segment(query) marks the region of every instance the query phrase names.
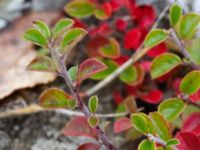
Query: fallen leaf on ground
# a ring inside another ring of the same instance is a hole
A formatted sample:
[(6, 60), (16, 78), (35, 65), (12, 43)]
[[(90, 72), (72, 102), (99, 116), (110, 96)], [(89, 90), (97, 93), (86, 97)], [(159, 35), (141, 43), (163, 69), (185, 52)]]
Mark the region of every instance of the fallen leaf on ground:
[(34, 12), (27, 15), (15, 21), (14, 22), (12, 26), (8, 29), (0, 33), (0, 86), (0, 99), (2, 99), (9, 95), (16, 90), (24, 88), (33, 87), (38, 84), (45, 84), (52, 81), (56, 78), (56, 75), (51, 73), (37, 72), (31, 71), (27, 71), (26, 68), (30, 61), (37, 55), (31, 43), (23, 40), (21, 36), (25, 31), (27, 28), (31, 27), (32, 21), (40, 19), (44, 21), (49, 24), (52, 24), (61, 17), (61, 13), (53, 11), (55, 12)]

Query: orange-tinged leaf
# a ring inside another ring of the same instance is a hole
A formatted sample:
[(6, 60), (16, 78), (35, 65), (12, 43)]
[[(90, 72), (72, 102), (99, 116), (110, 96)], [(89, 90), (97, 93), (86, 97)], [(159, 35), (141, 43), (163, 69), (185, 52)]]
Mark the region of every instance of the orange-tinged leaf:
[(68, 102), (70, 99), (70, 95), (63, 91), (63, 90), (56, 88), (52, 88), (47, 90), (42, 93), (39, 99), (40, 106), (47, 108), (67, 108), (68, 106)]
[(123, 117), (125, 118), (121, 118), (116, 121), (114, 125), (114, 132), (116, 133), (120, 133), (124, 131), (127, 131), (129, 129), (133, 128), (133, 127), (129, 118)]
[(97, 133), (95, 129), (91, 128), (90, 125), (89, 125), (86, 117), (78, 116), (73, 118), (69, 121), (67, 123), (64, 128), (63, 127), (62, 133), (67, 136), (83, 136), (92, 138), (97, 139), (98, 139)]
[(52, 72), (56, 72), (58, 69), (57, 65), (54, 61), (54, 60), (46, 56), (37, 56), (36, 58), (31, 61), (27, 68), (28, 70), (41, 71)]
[(137, 106), (134, 96), (131, 95), (131, 96), (126, 97), (124, 101), (125, 106), (127, 110), (131, 113), (135, 113), (137, 110)]
[(106, 69), (107, 68), (105, 64), (104, 64), (99, 60), (95, 58), (90, 58), (86, 60), (82, 63), (81, 64), (78, 71), (78, 81), (80, 82), (90, 77), (95, 74), (100, 72)]
[(109, 41), (110, 42), (100, 47), (99, 50), (100, 54), (105, 57), (113, 59), (118, 58), (120, 55), (120, 48), (119, 44), (117, 40), (113, 38), (110, 38)]
[(77, 150), (99, 150), (100, 148), (100, 146), (94, 143), (83, 143), (85, 144), (80, 145)]

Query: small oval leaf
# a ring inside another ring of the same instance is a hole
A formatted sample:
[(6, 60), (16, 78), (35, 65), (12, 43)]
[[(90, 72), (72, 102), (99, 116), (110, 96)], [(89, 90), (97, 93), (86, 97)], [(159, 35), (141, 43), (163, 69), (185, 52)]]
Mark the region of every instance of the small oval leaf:
[(191, 37), (191, 36), (198, 26), (200, 21), (200, 16), (198, 14), (194, 13), (189, 13), (187, 14), (181, 18), (179, 26), (179, 32), (178, 32), (180, 37), (184, 39), (189, 38), (187, 37)]
[(46, 56), (38, 56), (34, 59), (33, 59), (27, 67), (28, 70), (40, 71), (55, 72), (58, 70), (57, 64), (50, 58)]
[(169, 140), (168, 140), (166, 144), (166, 146), (170, 146), (177, 145), (180, 143), (178, 139), (174, 138), (173, 138)]
[(24, 33), (23, 38), (26, 40), (28, 40), (32, 42), (37, 45), (42, 46), (47, 46), (47, 42), (48, 43), (46, 39), (43, 34), (36, 29), (30, 28), (32, 29), (29, 29)]
[(168, 32), (165, 30), (160, 29), (156, 29), (152, 31), (146, 36), (146, 37), (144, 41), (145, 48), (146, 47), (151, 48), (159, 44), (164, 41), (164, 40), (168, 38)]
[(88, 119), (88, 121), (89, 125), (93, 128), (97, 126), (99, 123), (99, 119), (95, 116), (90, 116)]
[(167, 73), (176, 67), (181, 64), (182, 61), (181, 60), (177, 55), (170, 53), (166, 53), (162, 54), (156, 57), (153, 61), (150, 68), (150, 72), (152, 79), (158, 78), (159, 77)]
[(164, 100), (160, 105), (159, 104), (158, 110), (165, 118), (168, 121), (172, 121), (178, 117), (184, 110), (184, 109), (186, 106), (186, 105), (183, 100), (182, 100), (178, 98), (172, 98)]
[(182, 80), (180, 84), (180, 90), (186, 94), (192, 94), (198, 91), (200, 87), (200, 71), (192, 71), (188, 73)]
[(169, 140), (171, 137), (171, 132), (169, 126), (167, 122), (161, 114), (157, 112), (153, 112), (149, 114), (151, 120), (154, 127), (155, 131), (159, 136), (159, 137), (165, 141)]
[(131, 122), (135, 129), (136, 129), (142, 133), (148, 133), (148, 128), (146, 120), (142, 115), (138, 114), (132, 114), (131, 117)]
[(132, 128), (133, 128), (133, 127), (129, 118), (124, 117), (122, 118), (121, 118), (116, 121), (115, 120), (114, 127), (114, 132), (116, 133), (120, 133), (128, 130)]
[(95, 74), (100, 72), (106, 69), (107, 68), (104, 63), (103, 63), (99, 60), (95, 58), (90, 58), (81, 63), (80, 67), (78, 71), (78, 81), (80, 82), (90, 77)]
[(94, 11), (94, 7), (92, 3), (84, 0), (75, 0), (77, 1), (72, 1), (68, 3), (67, 4), (65, 8), (65, 10), (70, 16), (78, 18), (86, 18), (91, 16), (92, 14), (93, 16)]
[(67, 19), (62, 19), (58, 21), (58, 22), (53, 29), (54, 38), (58, 37), (59, 35), (64, 33), (64, 31), (68, 29), (74, 25), (74, 21), (71, 19), (65, 18)]
[(76, 44), (82, 40), (87, 33), (87, 31), (81, 28), (74, 28), (66, 32), (66, 34), (65, 34), (61, 44), (62, 48), (62, 52), (64, 53), (65, 52), (69, 49), (73, 48)]
[(69, 76), (72, 81), (76, 81), (77, 79), (78, 70), (78, 66), (74, 66), (72, 67), (68, 70), (68, 72)]
[(175, 4), (170, 8), (170, 14), (169, 14), (171, 27), (172, 25), (174, 28), (179, 21), (182, 15), (182, 9), (179, 5)]
[(91, 98), (90, 96), (89, 103), (89, 109), (91, 113), (96, 113), (96, 112), (98, 108), (98, 97), (96, 96), (92, 96)]
[(51, 35), (51, 32), (47, 24), (42, 21), (38, 20), (36, 21), (34, 21), (34, 27), (38, 30), (45, 36), (46, 40), (50, 40), (49, 39)]
[(105, 77), (109, 75), (116, 70), (118, 66), (117, 63), (116, 64), (113, 60), (103, 59), (104, 60), (100, 60), (108, 67), (106, 69), (92, 76), (91, 79), (96, 80), (101, 80), (105, 78)]
[(187, 49), (190, 55), (190, 59), (194, 61), (196, 63), (194, 64), (200, 65), (200, 50), (199, 52), (200, 46), (200, 39), (198, 38), (192, 40), (188, 43), (187, 48)]
[(156, 146), (154, 142), (146, 139), (142, 141), (139, 145), (138, 150), (156, 150)]
[(39, 102), (40, 106), (44, 107), (45, 108), (67, 108), (68, 106), (68, 101), (70, 101), (70, 95), (63, 91), (63, 90), (56, 88), (51, 88), (47, 90), (42, 93), (39, 99)]
[(135, 66), (131, 66), (129, 67), (120, 74), (119, 79), (123, 82), (129, 84), (129, 83), (133, 83), (137, 78), (137, 71)]
[(99, 50), (100, 54), (105, 57), (108, 58), (114, 59), (119, 57), (120, 55), (120, 48), (119, 44), (117, 40), (113, 38), (110, 38), (109, 40), (109, 44), (108, 42), (105, 46), (104, 44), (101, 48), (100, 46)]

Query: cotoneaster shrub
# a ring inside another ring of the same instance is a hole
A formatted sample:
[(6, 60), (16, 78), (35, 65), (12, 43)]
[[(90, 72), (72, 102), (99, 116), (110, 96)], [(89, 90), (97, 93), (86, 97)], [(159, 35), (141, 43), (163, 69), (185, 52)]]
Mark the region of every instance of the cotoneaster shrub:
[[(200, 43), (199, 39), (196, 35), (200, 20), (200, 15), (192, 12), (183, 13), (182, 9), (178, 4), (173, 4), (169, 11), (169, 21), (170, 27), (166, 29), (159, 28), (150, 30), (151, 26), (156, 22), (156, 12), (151, 5), (144, 5), (138, 6), (133, 0), (125, 0), (121, 1), (115, 0), (106, 1), (90, 0), (74, 0), (65, 5), (65, 12), (74, 19), (65, 18), (61, 20), (52, 28), (40, 20), (35, 21), (32, 28), (28, 29), (22, 37), (48, 50), (48, 53), (44, 56), (38, 56), (31, 62), (27, 69), (31, 70), (53, 72), (63, 78), (70, 90), (70, 94), (58, 88), (51, 88), (43, 92), (38, 100), (41, 107), (58, 109), (60, 108), (78, 110), (84, 113), (85, 117), (74, 117), (64, 126), (63, 133), (67, 136), (85, 136), (90, 137), (102, 142), (108, 149), (115, 150), (115, 147), (106, 135), (105, 130), (108, 124), (107, 122), (101, 122), (99, 117), (96, 114), (100, 101), (97, 96), (91, 96), (88, 100), (88, 106), (81, 100), (88, 96), (87, 92), (80, 94), (79, 89), (85, 79), (101, 80), (111, 75), (132, 57), (124, 54), (124, 51), (129, 51), (140, 54), (146, 51), (146, 59), (142, 59), (138, 62), (125, 68), (119, 76), (119, 80), (124, 83), (125, 95), (123, 95), (118, 91), (112, 93), (117, 107), (115, 114), (124, 113), (124, 117), (116, 117), (113, 129), (115, 133), (126, 132), (126, 138), (133, 140), (144, 135), (145, 137), (138, 146), (138, 150), (196, 150), (200, 149), (200, 114), (199, 110), (200, 90)], [(88, 34), (85, 47), (88, 58), (78, 65), (69, 68), (66, 63), (71, 52), (76, 45), (80, 41)], [(155, 111), (146, 113), (138, 111), (136, 99), (140, 101), (145, 101), (141, 104), (149, 104), (157, 106)], [(77, 150), (96, 150), (100, 149), (100, 145), (95, 143), (86, 143), (79, 146)], [(90, 18), (94, 19), (95, 25), (91, 25), (83, 20)], [(126, 16), (122, 13), (125, 8), (126, 10)]]

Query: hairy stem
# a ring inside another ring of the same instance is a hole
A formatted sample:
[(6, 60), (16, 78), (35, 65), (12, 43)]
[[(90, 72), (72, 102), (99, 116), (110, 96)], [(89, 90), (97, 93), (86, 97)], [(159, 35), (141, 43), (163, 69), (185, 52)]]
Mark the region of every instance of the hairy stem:
[[(66, 67), (65, 62), (66, 61), (62, 58), (58, 58), (58, 61), (60, 69), (60, 75), (65, 81), (70, 90), (70, 91), (74, 98), (77, 102), (78, 104), (78, 108), (87, 118), (91, 116), (90, 112), (89, 110), (83, 102), (79, 94), (78, 95), (78, 91), (73, 86), (73, 84), (69, 77)], [(98, 124), (95, 128), (98, 134), (99, 138), (106, 147), (111, 150), (116, 150), (114, 146), (110, 143), (108, 138), (105, 133), (100, 127)]]
[[(94, 94), (110, 83), (116, 78), (126, 69), (133, 64), (143, 57), (149, 50), (150, 49), (144, 48), (143, 49), (143, 44), (144, 46), (143, 42), (137, 50), (136, 53), (133, 54), (128, 61), (127, 61), (117, 69), (110, 75), (105, 78), (105, 79), (101, 81), (93, 87), (87, 91), (86, 90), (86, 95), (89, 96), (90, 96)], [(163, 11), (162, 11), (157, 20), (152, 27), (151, 30), (157, 27), (158, 23), (164, 16), (168, 10), (170, 8), (171, 4), (168, 4)]]

